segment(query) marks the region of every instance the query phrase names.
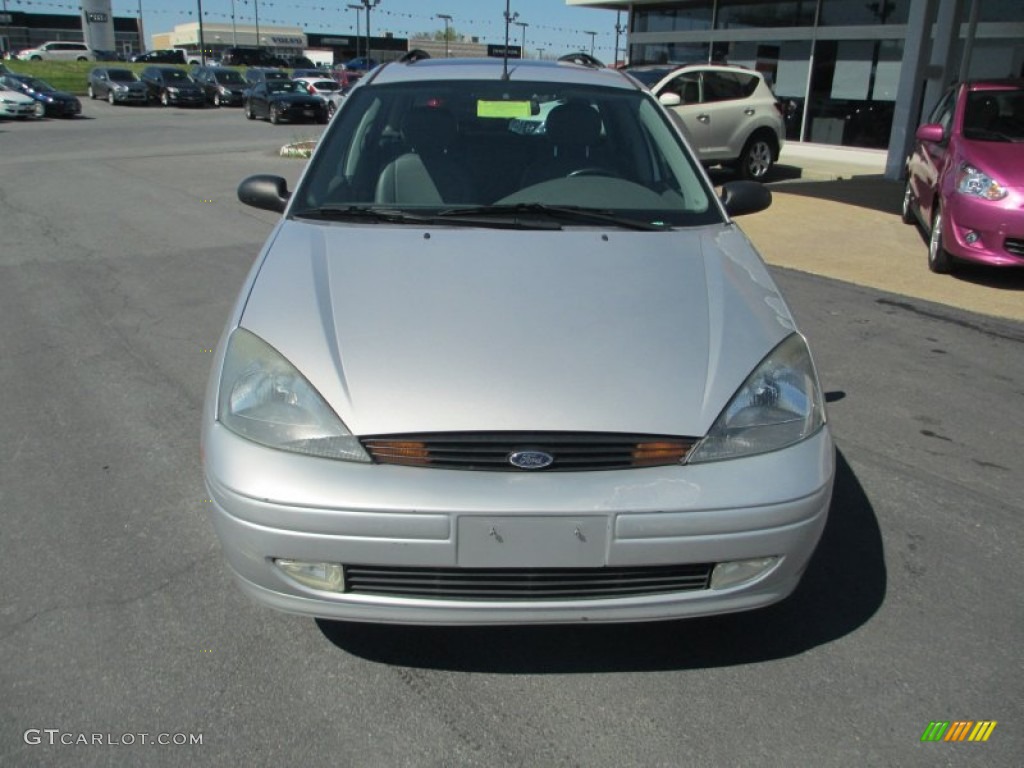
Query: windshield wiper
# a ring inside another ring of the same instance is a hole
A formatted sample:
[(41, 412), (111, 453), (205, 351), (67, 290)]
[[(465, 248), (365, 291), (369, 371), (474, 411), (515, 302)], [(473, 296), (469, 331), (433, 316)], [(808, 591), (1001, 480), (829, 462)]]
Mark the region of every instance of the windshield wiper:
[(596, 209), (573, 206), (562, 206), (539, 203), (520, 203), (518, 204), (482, 206), (466, 208), (452, 208), (438, 212), (438, 217), (452, 218), (541, 216), (563, 221), (571, 221), (580, 223), (605, 224), (622, 228), (646, 231), (664, 231), (666, 226), (634, 218), (624, 217), (609, 210)]
[(297, 217), (342, 220), (358, 220), (382, 223), (417, 224), (430, 223), (432, 218), (408, 213), (395, 209), (376, 206), (354, 205), (326, 205), (320, 207), (302, 210), (292, 214)]
[(488, 227), (508, 229), (562, 229), (559, 224), (548, 221), (510, 219), (502, 215), (491, 217), (487, 208), (480, 208), (481, 213), (477, 216), (461, 218), (453, 218), (447, 215), (447, 211), (427, 214), (410, 213), (396, 209), (377, 206), (357, 205), (327, 205), (316, 208), (306, 209), (293, 214), (295, 217), (338, 220), (359, 220), (377, 223)]

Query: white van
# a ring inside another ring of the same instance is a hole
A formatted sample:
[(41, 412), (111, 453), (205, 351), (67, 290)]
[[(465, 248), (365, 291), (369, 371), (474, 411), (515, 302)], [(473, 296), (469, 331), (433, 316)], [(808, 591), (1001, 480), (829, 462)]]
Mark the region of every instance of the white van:
[(17, 58), (21, 60), (38, 60), (95, 61), (97, 56), (89, 49), (85, 43), (64, 41), (49, 41), (37, 47), (20, 51)]

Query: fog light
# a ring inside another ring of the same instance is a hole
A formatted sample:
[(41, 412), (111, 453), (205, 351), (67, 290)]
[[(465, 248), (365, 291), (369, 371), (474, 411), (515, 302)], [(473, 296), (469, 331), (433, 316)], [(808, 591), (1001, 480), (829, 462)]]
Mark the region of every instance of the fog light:
[(780, 560), (777, 556), (720, 563), (716, 565), (713, 571), (710, 584), (711, 589), (723, 589), (733, 587), (760, 577), (775, 567)]
[(345, 592), (344, 571), (342, 564), (318, 562), (309, 562), (279, 559), (274, 559), (275, 564), (289, 577), (300, 584), (317, 590), (339, 592)]
[(974, 231), (970, 231), (965, 234), (964, 239), (967, 244), (972, 245), (976, 243), (980, 239), (980, 235)]

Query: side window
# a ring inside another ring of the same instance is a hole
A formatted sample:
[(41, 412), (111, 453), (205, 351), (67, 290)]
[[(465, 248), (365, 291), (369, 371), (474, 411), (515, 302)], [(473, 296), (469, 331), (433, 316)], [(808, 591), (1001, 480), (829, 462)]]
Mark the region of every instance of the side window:
[(684, 104), (692, 104), (700, 102), (700, 93), (699, 74), (689, 72), (680, 74), (672, 80), (662, 89), (662, 93), (672, 93), (678, 95)]
[(955, 89), (951, 89), (944, 94), (932, 111), (927, 120), (928, 123), (937, 123), (942, 125), (945, 131), (948, 129), (951, 122), (955, 104)]
[(704, 89), (704, 102), (715, 102), (733, 100), (744, 98), (743, 88), (736, 76), (731, 73), (709, 71), (703, 73)]

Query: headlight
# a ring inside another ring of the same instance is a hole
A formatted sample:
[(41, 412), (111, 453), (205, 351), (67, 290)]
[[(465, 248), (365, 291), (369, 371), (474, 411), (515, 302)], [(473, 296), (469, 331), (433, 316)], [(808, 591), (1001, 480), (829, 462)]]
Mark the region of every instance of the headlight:
[(114, 86), (114, 90), (121, 92), (129, 90), (127, 86), (119, 84), (118, 84)]
[(218, 90), (221, 94), (222, 95), (229, 95), (232, 93), (231, 92), (228, 88), (224, 86), (220, 86)]
[(174, 87), (169, 87), (166, 89), (169, 94), (178, 94), (179, 90), (178, 88)]
[(963, 194), (992, 201), (1000, 200), (1007, 196), (1007, 191), (1001, 184), (978, 169), (965, 163), (960, 166), (957, 178), (957, 191)]
[(309, 382), (280, 353), (254, 334), (240, 328), (235, 330), (229, 339), (220, 381), (218, 400), (218, 420), (226, 427), (240, 436), (270, 447), (303, 454), (350, 461), (370, 462), (369, 458), (357, 440)]
[(800, 334), (793, 334), (777, 346), (755, 369), (719, 416), (706, 437), (695, 448), (688, 461), (692, 463), (736, 458), (777, 450), (797, 443), (816, 433), (825, 422), (822, 394), (806, 343)]

